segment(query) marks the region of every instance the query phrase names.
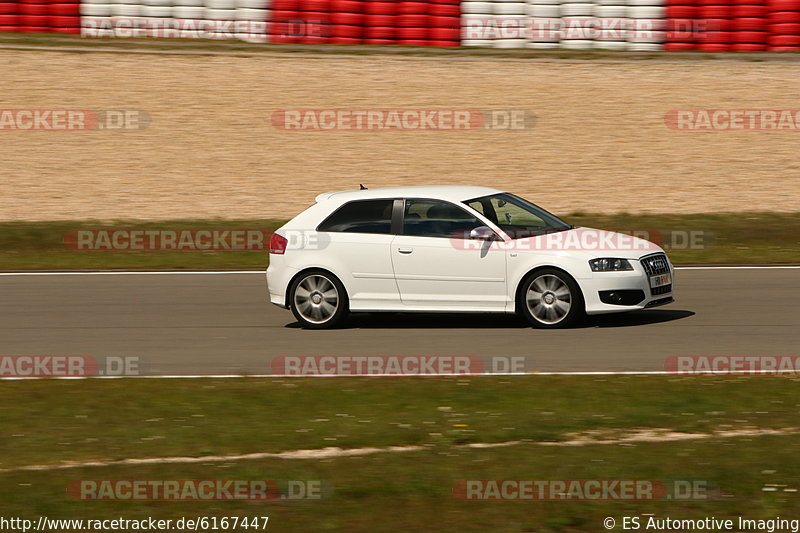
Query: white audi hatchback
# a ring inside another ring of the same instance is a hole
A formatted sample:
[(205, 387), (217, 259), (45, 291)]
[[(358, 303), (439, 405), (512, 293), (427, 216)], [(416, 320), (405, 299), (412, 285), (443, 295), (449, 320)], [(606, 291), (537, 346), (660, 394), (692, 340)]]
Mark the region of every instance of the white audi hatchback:
[(270, 261), (267, 274), (270, 302), (291, 311), (304, 328), (328, 328), (340, 324), (349, 312), (482, 312), (519, 313), (537, 328), (556, 328), (571, 325), (582, 315), (619, 312), (649, 308), (672, 302), (673, 268), (663, 250), (651, 242), (625, 234), (571, 226), (532, 203), (504, 191), (478, 186), (421, 186), (355, 190), (320, 194), (312, 205), (274, 233), (270, 241)]

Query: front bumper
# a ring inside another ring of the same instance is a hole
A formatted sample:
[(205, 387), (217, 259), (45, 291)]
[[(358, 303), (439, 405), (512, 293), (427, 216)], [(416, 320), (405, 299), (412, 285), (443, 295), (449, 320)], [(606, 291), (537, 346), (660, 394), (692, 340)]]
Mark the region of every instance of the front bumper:
[(634, 270), (618, 272), (594, 272), (591, 278), (580, 280), (586, 305), (586, 314), (598, 314), (620, 312), (649, 308), (667, 304), (674, 301), (673, 293), (675, 284), (674, 269), (670, 263), (669, 267), (672, 283), (668, 289), (650, 289), (650, 277), (642, 266), (639, 260), (629, 260)]

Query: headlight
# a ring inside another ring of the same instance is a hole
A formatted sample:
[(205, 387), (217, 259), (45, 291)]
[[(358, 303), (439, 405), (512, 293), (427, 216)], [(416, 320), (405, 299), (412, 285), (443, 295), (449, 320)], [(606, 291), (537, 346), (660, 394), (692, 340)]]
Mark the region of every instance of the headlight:
[(592, 271), (596, 272), (613, 271), (629, 271), (633, 269), (628, 260), (619, 258), (597, 258), (589, 261), (590, 266)]

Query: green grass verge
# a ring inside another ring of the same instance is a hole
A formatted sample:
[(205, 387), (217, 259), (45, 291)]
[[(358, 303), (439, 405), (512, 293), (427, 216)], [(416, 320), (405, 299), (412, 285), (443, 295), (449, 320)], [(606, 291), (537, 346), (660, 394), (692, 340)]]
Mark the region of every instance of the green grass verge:
[[(0, 506), (5, 516), (76, 518), (177, 518), (183, 516), (270, 516), (270, 531), (602, 531), (601, 519), (650, 513), (677, 518), (745, 516), (751, 518), (797, 517), (800, 507), (799, 494), (762, 491), (768, 482), (795, 487), (800, 471), (795, 436), (716, 438), (676, 442), (544, 447), (537, 442), (565, 440), (569, 433), (593, 430), (624, 431), (636, 428), (664, 428), (695, 433), (719, 429), (796, 427), (798, 379), (789, 377), (519, 377), (362, 379), (120, 380), (1, 382), (4, 439), (0, 440), (0, 470), (33, 464), (177, 455), (229, 454), (338, 446), (342, 448), (416, 444), (426, 446), (422, 451), (319, 460), (252, 460), (200, 464), (118, 465), (51, 471), (0, 472)], [(691, 479), (708, 481), (726, 493), (722, 500), (635, 502), (465, 502), (453, 496), (453, 486), (461, 479)], [(213, 502), (74, 501), (66, 495), (67, 484), (78, 479), (241, 479), (320, 480), (333, 492), (317, 501)], [(523, 443), (505, 448), (473, 449), (458, 445), (469, 442), (499, 442), (520, 439)]]
[(0, 385), (4, 437), (0, 443), (0, 468), (37, 463), (55, 463), (65, 460), (113, 459), (169, 455), (202, 455), (271, 452), (305, 448), (416, 445), (448, 446), (473, 442), (499, 442), (512, 440), (561, 441), (571, 432), (589, 430), (623, 430), (633, 428), (664, 428), (689, 432), (704, 432), (723, 427), (787, 427), (797, 425), (797, 379), (786, 377), (611, 377), (481, 377), (455, 378), (238, 379), (153, 380), (139, 379), (68, 381), (5, 382)]
[[(89, 221), (26, 222), (0, 222), (0, 270), (126, 269), (265, 268), (269, 256), (263, 251), (216, 251), (194, 252), (177, 251), (159, 252), (102, 251), (82, 252), (69, 250), (63, 241), (68, 230), (121, 228), (130, 229), (247, 229), (274, 230), (284, 222), (275, 220), (171, 220), (160, 222), (124, 221), (109, 222)], [(755, 264), (800, 262), (800, 214), (754, 213), (674, 215), (637, 215), (625, 214), (609, 215), (574, 213), (563, 218), (570, 223), (581, 226), (624, 231), (647, 231), (652, 239), (665, 246), (676, 264)]]

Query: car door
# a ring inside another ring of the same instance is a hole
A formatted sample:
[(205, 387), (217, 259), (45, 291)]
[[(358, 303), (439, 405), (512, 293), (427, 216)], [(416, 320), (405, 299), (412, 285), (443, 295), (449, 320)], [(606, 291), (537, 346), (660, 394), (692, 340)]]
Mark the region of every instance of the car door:
[(342, 280), (348, 292), (351, 310), (372, 310), (387, 307), (397, 307), (400, 303), (398, 288), (395, 282), (390, 253), (390, 246), (396, 232), (392, 232), (393, 199), (353, 200), (341, 206), (316, 228), (325, 237), (320, 240), (325, 243), (324, 260)]
[(419, 308), (438, 308), (445, 310), (504, 311), (508, 300), (506, 288), (506, 253), (500, 241), (480, 241), (469, 239), (470, 230), (485, 224), (461, 206), (452, 203), (434, 199), (406, 199), (403, 211), (401, 231), (392, 241), (391, 254), (395, 277), (403, 306)]

